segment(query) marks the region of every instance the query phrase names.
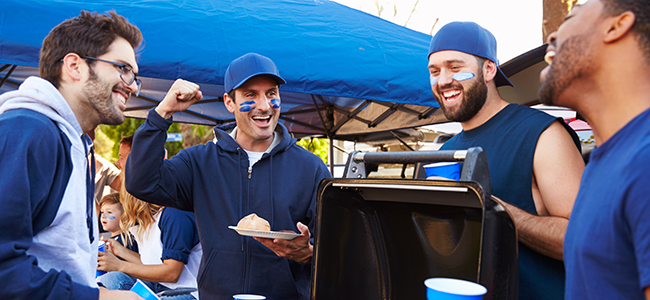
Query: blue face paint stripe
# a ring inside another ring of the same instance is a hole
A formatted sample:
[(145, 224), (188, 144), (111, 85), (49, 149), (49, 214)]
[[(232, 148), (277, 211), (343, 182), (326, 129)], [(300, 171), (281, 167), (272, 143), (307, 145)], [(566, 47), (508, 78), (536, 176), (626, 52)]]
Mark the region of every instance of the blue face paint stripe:
[(108, 216), (107, 219), (112, 220), (116, 219), (115, 218), (115, 216)]
[(240, 112), (247, 112), (251, 111), (254, 107), (255, 102), (253, 101), (245, 101), (247, 102), (242, 102), (240, 105)]
[[(463, 73), (458, 73), (453, 75), (452, 78), (453, 79), (457, 81), (464, 81), (475, 77), (475, 74), (468, 72), (461, 72)], [(432, 86), (436, 85), (439, 79), (439, 77), (430, 76), (430, 85)]]
[(458, 73), (452, 76), (452, 78), (458, 81), (462, 81), (470, 79), (475, 77), (475, 74), (468, 72), (461, 72), (463, 73)]
[(276, 109), (280, 108), (280, 100), (278, 99), (273, 99), (270, 101), (272, 108)]

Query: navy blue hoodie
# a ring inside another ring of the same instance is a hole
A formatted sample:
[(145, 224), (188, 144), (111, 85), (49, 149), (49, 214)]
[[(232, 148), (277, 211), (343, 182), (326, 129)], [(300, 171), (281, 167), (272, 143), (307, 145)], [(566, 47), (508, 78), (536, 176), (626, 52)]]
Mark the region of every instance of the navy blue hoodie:
[(232, 299), (233, 294), (246, 293), (265, 295), (269, 300), (309, 299), (311, 263), (300, 263), (280, 257), (252, 238), (239, 235), (227, 227), (236, 225), (241, 218), (251, 213), (255, 213), (269, 221), (272, 230), (296, 230), (296, 223), (301, 222), (308, 225), (313, 233), (317, 187), (322, 179), (331, 176), (325, 164), (315, 155), (296, 145), (285, 127), (279, 124), (276, 129), (282, 132), (282, 141), (255, 164), (250, 173), (247, 153), (228, 134), (215, 128), (217, 144), (211, 142), (183, 150), (169, 160), (163, 160), (166, 132), (173, 120), (163, 118), (152, 109), (146, 121), (135, 134), (132, 149), (126, 164), (126, 189), (137, 198), (154, 203), (194, 212), (203, 249), (203, 256), (198, 278), (199, 294), (202, 299)]

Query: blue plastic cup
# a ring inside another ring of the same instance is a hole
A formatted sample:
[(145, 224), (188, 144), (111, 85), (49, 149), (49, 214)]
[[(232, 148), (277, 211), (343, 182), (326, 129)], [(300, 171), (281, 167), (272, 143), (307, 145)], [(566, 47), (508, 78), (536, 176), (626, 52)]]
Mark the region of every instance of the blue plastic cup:
[(135, 292), (137, 294), (141, 297), (146, 300), (160, 300), (160, 299), (149, 287), (144, 284), (141, 280), (137, 279), (136, 283), (132, 286), (131, 291)]
[(265, 296), (249, 294), (236, 294), (238, 295), (233, 295), (233, 298), (236, 300), (262, 300), (267, 298)]
[(424, 281), (424, 283), (427, 288), (427, 300), (480, 300), (487, 291), (487, 289), (481, 285), (473, 282), (458, 279), (446, 278), (431, 278)]
[[(103, 241), (99, 241), (99, 245), (98, 250), (100, 252), (105, 252), (105, 242)], [(96, 277), (98, 277), (107, 273), (108, 272), (104, 271), (97, 270), (96, 273)]]
[(425, 165), (424, 167), (427, 177), (437, 176), (453, 180), (460, 180), (460, 163), (456, 162), (441, 162), (439, 163), (434, 163)]

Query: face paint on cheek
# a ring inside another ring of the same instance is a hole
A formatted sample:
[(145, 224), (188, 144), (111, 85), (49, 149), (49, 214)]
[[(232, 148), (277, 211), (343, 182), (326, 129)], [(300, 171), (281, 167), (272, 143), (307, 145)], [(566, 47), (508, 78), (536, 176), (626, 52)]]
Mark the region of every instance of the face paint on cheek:
[(240, 105), (240, 112), (247, 112), (251, 111), (254, 107), (255, 102), (253, 101), (248, 101), (246, 102), (242, 102)]
[(115, 218), (115, 216), (108, 216), (107, 219), (110, 220), (114, 220)]
[(280, 99), (273, 99), (269, 102), (271, 103), (271, 107), (274, 109), (276, 109), (280, 108)]
[[(475, 74), (468, 72), (463, 72), (452, 75), (452, 79), (453, 79), (457, 81), (464, 81), (475, 77)], [(435, 86), (437, 83), (439, 79), (439, 77), (430, 76), (430, 84), (431, 86)]]

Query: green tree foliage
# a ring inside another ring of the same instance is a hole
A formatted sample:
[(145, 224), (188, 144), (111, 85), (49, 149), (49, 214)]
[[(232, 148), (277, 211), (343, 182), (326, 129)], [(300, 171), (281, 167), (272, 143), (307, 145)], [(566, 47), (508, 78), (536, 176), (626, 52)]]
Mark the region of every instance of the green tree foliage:
[[(123, 136), (133, 135), (137, 129), (144, 123), (143, 119), (126, 118), (124, 123), (119, 125), (100, 125), (99, 128), (102, 132), (109, 140), (113, 142), (111, 146), (110, 153), (110, 157), (104, 157), (113, 162), (117, 161), (119, 149), (119, 142)], [(98, 145), (95, 146), (100, 147), (104, 145)], [(96, 151), (101, 153), (102, 151)], [(100, 136), (98, 133), (96, 135)]]
[(323, 162), (327, 164), (329, 148), (329, 140), (324, 138), (308, 138), (302, 139), (297, 141), (297, 145), (298, 145), (315, 154), (321, 158)]
[[(125, 123), (118, 125), (100, 125), (101, 132), (114, 144), (110, 145), (107, 141), (106, 145), (96, 145), (101, 148), (96, 152), (100, 153), (104, 153), (104, 157), (110, 161), (114, 162), (118, 159), (119, 146), (119, 142), (123, 136), (133, 135), (140, 126), (144, 123), (145, 119), (126, 118)], [(176, 154), (182, 149), (184, 148), (182, 142), (169, 142), (164, 144), (168, 152), (168, 157), (171, 157)], [(168, 133), (179, 133), (181, 132), (179, 123), (173, 123), (171, 127), (169, 128)], [(110, 151), (103, 150), (106, 147), (110, 147)], [(108, 153), (110, 153), (110, 157), (106, 157)], [(100, 136), (99, 132), (96, 136)]]

